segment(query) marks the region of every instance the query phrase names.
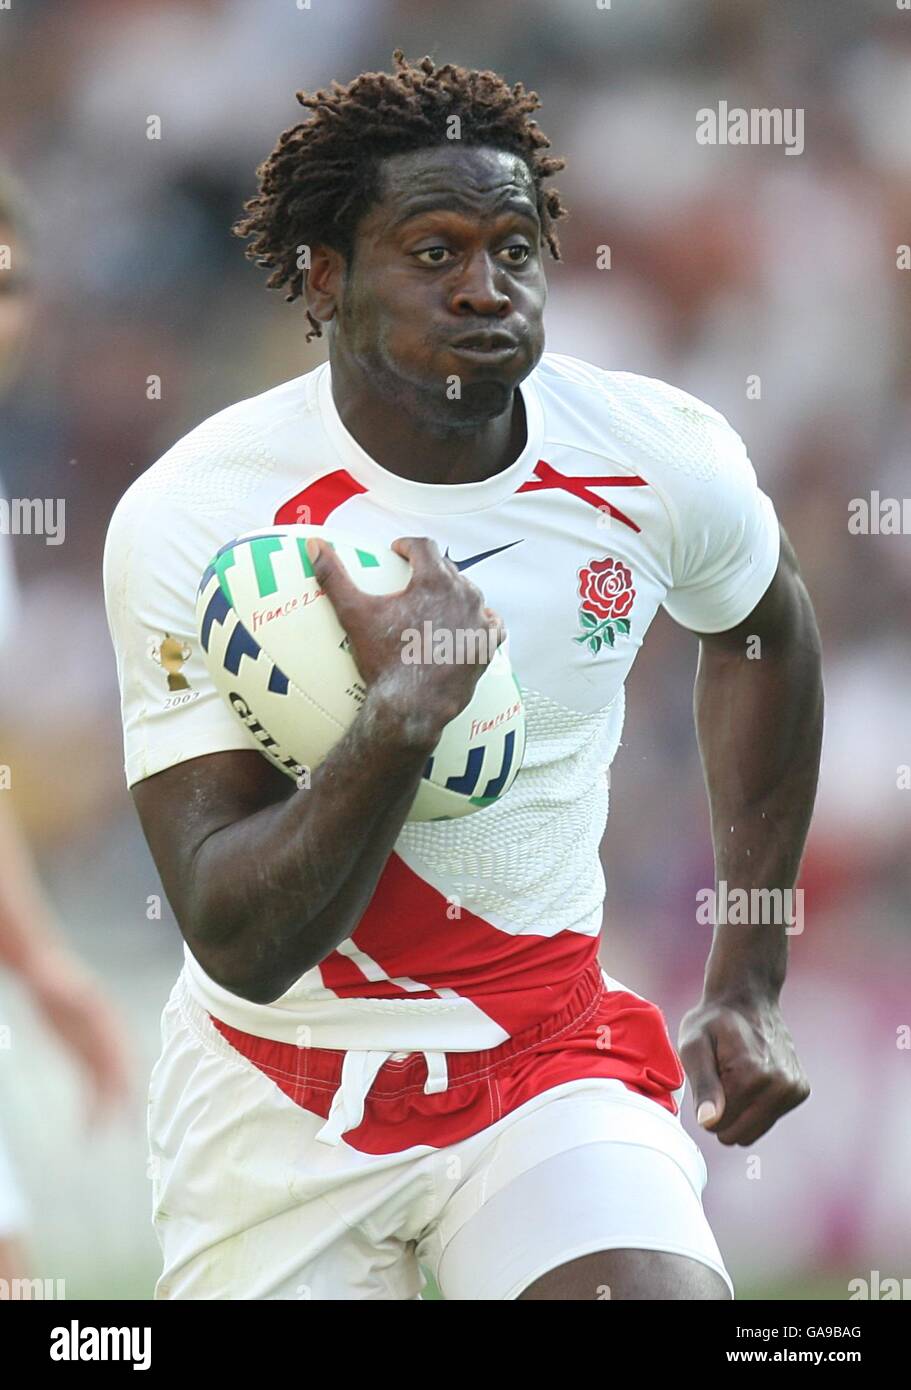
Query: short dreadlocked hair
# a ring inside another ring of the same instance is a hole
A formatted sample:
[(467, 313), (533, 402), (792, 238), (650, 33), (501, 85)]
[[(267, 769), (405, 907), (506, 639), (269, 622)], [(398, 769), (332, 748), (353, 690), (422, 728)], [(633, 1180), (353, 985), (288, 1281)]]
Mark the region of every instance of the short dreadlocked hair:
[[(555, 260), (562, 258), (554, 224), (567, 213), (555, 188), (543, 189), (542, 181), (565, 167), (565, 160), (544, 154), (551, 144), (530, 114), (541, 105), (537, 93), (526, 91), (521, 81), (510, 88), (498, 74), (447, 64), (437, 68), (429, 55), (412, 65), (398, 48), (393, 55), (396, 72), (364, 72), (346, 86), (333, 81), (331, 91), (297, 92), (297, 102), (314, 113), (312, 118), (283, 132), (270, 156), (256, 169), (261, 191), (243, 205), (245, 214), (231, 228), (236, 236), (252, 239), (244, 254), (270, 271), (267, 288), (285, 288), (288, 302), (302, 295), (307, 271), (298, 263), (302, 247), (321, 243), (335, 247), (350, 265), (358, 222), (380, 195), (379, 161), (388, 156), (446, 144), (452, 137), (451, 117), (458, 117), (459, 140), (466, 146), (487, 145), (522, 157), (533, 180), (542, 233)], [(321, 336), (321, 325), (306, 311), (312, 328), (306, 339)]]

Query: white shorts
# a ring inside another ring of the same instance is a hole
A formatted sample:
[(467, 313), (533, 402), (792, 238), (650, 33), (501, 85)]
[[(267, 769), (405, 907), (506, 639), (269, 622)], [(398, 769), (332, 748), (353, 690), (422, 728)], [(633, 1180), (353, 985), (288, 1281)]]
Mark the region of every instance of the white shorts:
[[(711, 1266), (734, 1291), (701, 1205), (706, 1163), (674, 1113), (613, 1078), (585, 1077), (553, 1085), (469, 1137), (442, 1147), (412, 1143), (398, 1151), (364, 1152), (343, 1139), (325, 1142), (325, 1114), (312, 1113), (232, 1046), (188, 992), (181, 974), (162, 1015), (162, 1050), (149, 1083), (149, 1133), (154, 1225), (165, 1260), (155, 1299), (250, 1299), (409, 1300), (419, 1296), (429, 1269), (446, 1300), (513, 1300), (541, 1276), (576, 1257), (602, 1250), (625, 1248), (670, 1251)], [(431, 1099), (451, 1106), (447, 1092)]]

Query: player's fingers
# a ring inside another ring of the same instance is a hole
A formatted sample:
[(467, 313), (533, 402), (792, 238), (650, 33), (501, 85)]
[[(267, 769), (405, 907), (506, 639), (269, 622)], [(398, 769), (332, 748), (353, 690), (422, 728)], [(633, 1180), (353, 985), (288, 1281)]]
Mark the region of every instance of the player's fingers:
[(320, 538), (308, 537), (306, 547), (316, 579), (329, 598), (341, 623), (345, 627), (345, 618), (354, 608), (361, 608), (370, 598), (354, 583), (343, 564), (329, 544)]
[(753, 1102), (746, 1105), (732, 1119), (729, 1115), (723, 1124), (718, 1126), (715, 1131), (720, 1142), (726, 1145), (749, 1145), (766, 1133), (782, 1116), (805, 1099), (805, 1094), (797, 1094), (785, 1079), (779, 1079), (767, 1082)]
[(691, 1083), (697, 1122), (705, 1128), (714, 1129), (724, 1113), (725, 1105), (725, 1094), (718, 1072), (714, 1048), (711, 1035), (704, 1029), (686, 1040), (680, 1047), (680, 1056)]
[(425, 579), (435, 574), (449, 573), (453, 567), (452, 562), (442, 555), (436, 542), (427, 537), (399, 537), (392, 542), (391, 549), (412, 564), (413, 578)]
[(718, 1134), (724, 1128), (728, 1128), (739, 1122), (744, 1114), (756, 1103), (760, 1102), (768, 1083), (768, 1077), (757, 1073), (745, 1064), (742, 1068), (725, 1071), (723, 1082), (725, 1098), (723, 1121), (712, 1126), (713, 1130)]
[(488, 630), (493, 632), (495, 636), (494, 648), (501, 646), (506, 639), (507, 633), (505, 622), (493, 608), (486, 606), (483, 611), (485, 619), (488, 623)]

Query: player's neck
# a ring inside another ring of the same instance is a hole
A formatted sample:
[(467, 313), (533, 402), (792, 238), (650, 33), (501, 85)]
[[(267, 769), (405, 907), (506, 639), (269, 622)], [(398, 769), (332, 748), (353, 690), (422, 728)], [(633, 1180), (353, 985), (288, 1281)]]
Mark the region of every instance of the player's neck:
[(406, 411), (369, 389), (359, 389), (358, 383), (332, 365), (333, 400), (340, 419), (349, 433), (373, 460), (388, 471), (413, 481), (441, 484), (456, 484), (483, 480), (504, 470), (520, 456), (527, 441), (526, 413), (520, 390), (514, 390), (511, 407), (501, 415), (480, 424), (469, 431), (437, 432), (412, 419)]

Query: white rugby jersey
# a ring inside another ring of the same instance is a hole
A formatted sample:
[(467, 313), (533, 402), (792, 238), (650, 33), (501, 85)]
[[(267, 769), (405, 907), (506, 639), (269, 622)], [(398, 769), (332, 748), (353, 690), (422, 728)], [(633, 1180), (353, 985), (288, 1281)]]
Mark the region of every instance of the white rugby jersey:
[(410, 481), (379, 466), (347, 432), (334, 405), (329, 364), (215, 414), (179, 441), (128, 489), (111, 520), (104, 561), (106, 601), (121, 685), (127, 783), (131, 785), (188, 758), (259, 745), (218, 695), (207, 673), (196, 628), (195, 603), (200, 576), (215, 552), (240, 533), (287, 522), (330, 523), (376, 546), (404, 535), (430, 536), (477, 584), (508, 625), (511, 659), (527, 709), (527, 745), (522, 770), (504, 799), (462, 819), (405, 825), (354, 934), (271, 1005), (251, 1004), (216, 985), (186, 948), (185, 970), (195, 997), (217, 1019), (259, 1037), (329, 1048), (470, 1051), (490, 1048), (558, 1011), (597, 954), (606, 886), (598, 853), (608, 814), (608, 772), (623, 729), (625, 679), (659, 605), (686, 628), (712, 633), (737, 625), (752, 611), (773, 578), (779, 555), (779, 528), (771, 501), (760, 489), (742, 441), (721, 415), (692, 396), (654, 379), (604, 370), (569, 356), (547, 354), (520, 387), (527, 417), (527, 445), (512, 465), (486, 480), (450, 485)]

